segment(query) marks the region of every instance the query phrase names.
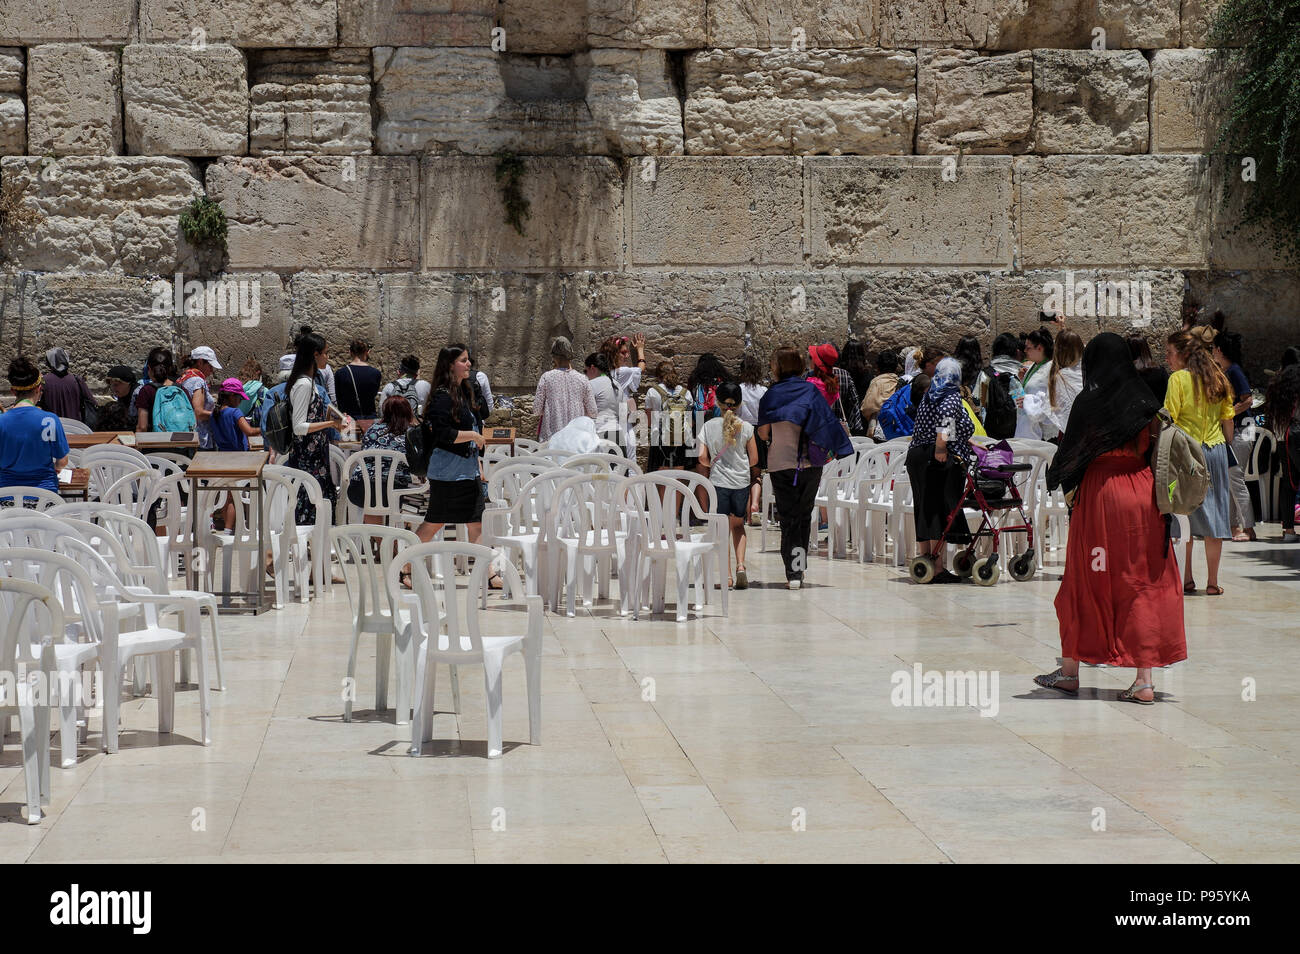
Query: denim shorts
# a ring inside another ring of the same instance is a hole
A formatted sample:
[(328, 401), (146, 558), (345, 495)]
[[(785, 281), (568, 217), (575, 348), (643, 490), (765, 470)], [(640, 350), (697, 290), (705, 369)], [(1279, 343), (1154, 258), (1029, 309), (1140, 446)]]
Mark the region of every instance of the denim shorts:
[(729, 489), (731, 488), (714, 487), (717, 497), (717, 513), (723, 514), (742, 519), (746, 518), (750, 492), (749, 488)]

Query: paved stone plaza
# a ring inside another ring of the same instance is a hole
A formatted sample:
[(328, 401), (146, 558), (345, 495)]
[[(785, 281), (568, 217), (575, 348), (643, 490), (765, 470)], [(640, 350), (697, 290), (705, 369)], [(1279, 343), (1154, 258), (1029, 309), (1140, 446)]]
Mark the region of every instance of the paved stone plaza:
[[(1057, 564), (1030, 582), (918, 588), (892, 567), (814, 558), (808, 586), (797, 594), (767, 584), (781, 572), (776, 553), (758, 554), (756, 531), (750, 567), (757, 587), (733, 594), (729, 619), (710, 609), (679, 626), (668, 618), (623, 620), (604, 602), (572, 619), (546, 616), (542, 746), (529, 747), (522, 661), (506, 664), (503, 758), (486, 760), (482, 682), (477, 670), (464, 671), (462, 714), (452, 715), (445, 668), (441, 674), (433, 743), (419, 760), (408, 757), (409, 729), (372, 710), (374, 641), (362, 642), (355, 722), (342, 723), (341, 690), (351, 625), (345, 593), (256, 618), (223, 618), (227, 691), (212, 694), (212, 747), (197, 746), (197, 692), (178, 691), (176, 733), (160, 743), (152, 698), (126, 705), (121, 751), (111, 757), (85, 746), (75, 769), (53, 768), (50, 815), (29, 830), (18, 815), (24, 784), (13, 735), (0, 768), (0, 861), (495, 861), (1294, 862), (1300, 855), (1300, 758), (1295, 729), (1300, 694), (1287, 676), (1299, 666), (1300, 549), (1267, 541), (1226, 547), (1223, 598), (1187, 598), (1188, 662), (1156, 675), (1159, 704), (1149, 708), (1116, 701), (1132, 674), (1085, 668), (1081, 696), (1071, 700), (1032, 686), (1031, 675), (1055, 668)], [(981, 670), (998, 674), (997, 714), (986, 718), (974, 707), (894, 707), (891, 676), (919, 664), (928, 670)], [(1242, 701), (1245, 679), (1255, 682), (1256, 701)]]

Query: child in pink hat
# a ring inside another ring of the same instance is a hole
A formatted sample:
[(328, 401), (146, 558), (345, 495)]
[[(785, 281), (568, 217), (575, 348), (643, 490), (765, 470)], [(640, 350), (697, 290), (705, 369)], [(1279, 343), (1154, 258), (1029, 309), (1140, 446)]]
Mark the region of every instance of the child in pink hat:
[[(211, 428), (216, 450), (229, 452), (250, 450), (248, 437), (260, 435), (260, 429), (251, 425), (237, 405), (248, 399), (240, 379), (232, 377), (223, 381), (216, 396), (216, 402), (211, 421)], [(223, 512), (226, 527), (232, 527), (234, 519), (234, 503), (231, 499), (226, 505)]]

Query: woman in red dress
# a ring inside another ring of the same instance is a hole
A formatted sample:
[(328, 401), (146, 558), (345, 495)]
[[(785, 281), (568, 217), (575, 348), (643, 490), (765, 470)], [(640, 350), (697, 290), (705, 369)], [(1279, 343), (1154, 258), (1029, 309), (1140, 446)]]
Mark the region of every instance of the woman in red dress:
[(1073, 494), (1068, 547), (1062, 583), (1055, 601), (1062, 645), (1062, 665), (1056, 672), (1035, 677), (1036, 684), (1072, 695), (1079, 691), (1079, 662), (1137, 669), (1136, 680), (1119, 698), (1148, 706), (1155, 701), (1152, 670), (1187, 659), (1180, 578), (1166, 523), (1155, 503), (1153, 475), (1147, 459), (1159, 405), (1135, 371), (1125, 339), (1107, 332), (1092, 339), (1083, 356), (1083, 388), (1072, 410), (1066, 432), (1047, 475), (1047, 487)]

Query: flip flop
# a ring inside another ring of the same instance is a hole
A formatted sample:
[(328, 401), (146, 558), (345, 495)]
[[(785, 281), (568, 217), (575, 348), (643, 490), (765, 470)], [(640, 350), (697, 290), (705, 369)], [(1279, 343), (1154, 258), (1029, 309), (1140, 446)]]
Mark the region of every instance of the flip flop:
[(1207, 596), (1220, 596), (1224, 594), (1224, 589), (1220, 586), (1207, 586), (1206, 593)]

